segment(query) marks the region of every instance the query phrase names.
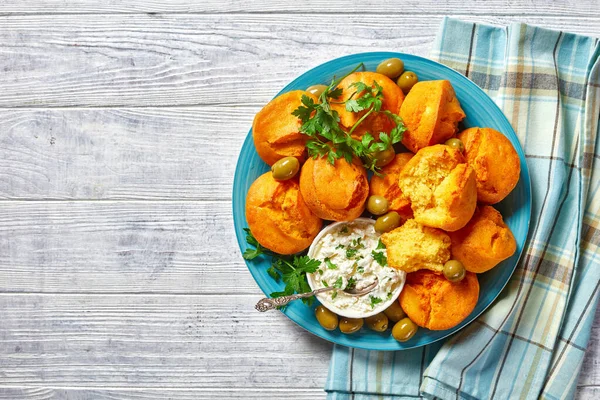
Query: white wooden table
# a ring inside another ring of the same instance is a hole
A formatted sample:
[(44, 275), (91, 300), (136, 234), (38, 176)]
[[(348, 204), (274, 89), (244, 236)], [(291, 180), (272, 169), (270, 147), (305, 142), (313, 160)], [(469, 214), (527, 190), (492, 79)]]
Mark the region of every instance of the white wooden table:
[[(252, 310), (261, 293), (245, 267), (234, 237), (231, 210), (231, 190), (236, 158), (255, 113), (290, 80), (311, 67), (339, 56), (363, 51), (396, 50), (426, 56), (443, 14), (500, 25), (516, 20), (600, 37), (600, 1), (499, 0), (467, 2), (460, 0), (406, 0), (393, 5), (373, 0), (352, 4), (349, 0), (274, 1), (192, 0), (154, 1), (132, 0), (4, 0), (0, 2), (0, 399), (109, 399), (324, 398), (323, 388), (331, 345), (307, 333), (277, 313), (265, 315)], [(579, 384), (579, 397), (586, 399), (600, 398), (600, 324), (598, 320)]]

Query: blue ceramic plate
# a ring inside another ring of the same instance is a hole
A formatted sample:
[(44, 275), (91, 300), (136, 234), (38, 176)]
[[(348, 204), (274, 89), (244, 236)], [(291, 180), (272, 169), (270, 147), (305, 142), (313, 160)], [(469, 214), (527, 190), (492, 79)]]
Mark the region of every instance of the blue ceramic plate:
[[(528, 232), (531, 208), (530, 183), (529, 173), (522, 148), (512, 127), (502, 112), (490, 98), (474, 83), (459, 73), (445, 66), (427, 59), (408, 54), (387, 52), (374, 52), (346, 56), (330, 61), (308, 71), (287, 85), (279, 94), (293, 90), (302, 90), (314, 84), (329, 84), (333, 76), (342, 76), (361, 62), (365, 64), (367, 70), (374, 71), (379, 63), (387, 58), (398, 57), (404, 61), (406, 70), (414, 71), (421, 80), (436, 80), (445, 79), (451, 82), (462, 107), (467, 116), (462, 123), (462, 128), (479, 126), (493, 128), (505, 134), (518, 152), (521, 162), (521, 176), (518, 184), (511, 194), (497, 206), (517, 240), (517, 250), (513, 256), (488, 272), (478, 275), (480, 286), (480, 297), (474, 310), (462, 323), (451, 329), (443, 331), (433, 331), (422, 329), (409, 341), (400, 343), (393, 339), (389, 330), (383, 333), (378, 333), (365, 329), (352, 335), (344, 335), (337, 330), (332, 332), (325, 330), (319, 325), (314, 316), (314, 305), (311, 309), (299, 301), (291, 303), (283, 312), (290, 319), (313, 334), (332, 342), (346, 346), (374, 350), (401, 350), (427, 345), (458, 331), (471, 322), (487, 308), (500, 293), (507, 283), (515, 268), (522, 251)], [(233, 215), (236, 235), (242, 253), (247, 247), (244, 229), (247, 225), (245, 218), (245, 196), (252, 182), (270, 168), (256, 154), (250, 130), (245, 140), (237, 164), (233, 188)], [(247, 263), (248, 268), (259, 286), (266, 295), (272, 292), (283, 290), (284, 285), (271, 279), (266, 272), (269, 265), (267, 260), (258, 259)]]

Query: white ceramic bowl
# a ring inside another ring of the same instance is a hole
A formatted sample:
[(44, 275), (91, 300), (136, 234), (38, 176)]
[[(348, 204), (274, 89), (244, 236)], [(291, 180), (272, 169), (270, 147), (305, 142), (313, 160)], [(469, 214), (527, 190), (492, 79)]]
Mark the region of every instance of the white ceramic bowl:
[[(328, 309), (338, 315), (351, 318), (365, 318), (380, 313), (391, 305), (398, 297), (404, 286), (406, 277), (406, 273), (402, 271), (397, 271), (400, 279), (400, 283), (392, 293), (390, 298), (380, 303), (370, 311), (366, 312), (349, 308), (339, 308), (326, 298), (317, 297), (321, 304)], [(308, 251), (308, 256), (314, 259), (314, 254), (319, 243), (322, 238), (333, 230), (342, 225), (357, 221), (368, 224), (375, 225), (375, 220), (368, 218), (359, 218), (352, 221), (339, 222), (333, 223), (324, 228), (315, 238)], [(314, 274), (307, 274), (307, 281), (312, 290), (324, 287), (317, 285), (314, 279)]]

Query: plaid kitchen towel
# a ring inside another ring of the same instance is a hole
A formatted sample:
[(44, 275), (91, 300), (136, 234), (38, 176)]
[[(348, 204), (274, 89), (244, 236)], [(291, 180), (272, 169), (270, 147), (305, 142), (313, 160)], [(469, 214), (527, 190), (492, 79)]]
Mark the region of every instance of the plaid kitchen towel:
[(561, 399), (574, 397), (577, 382), (595, 313), (600, 278), (600, 147), (598, 140), (600, 105), (600, 46), (597, 39), (519, 24), (503, 28), (445, 19), (434, 45), (432, 58), (466, 75), (486, 91), (496, 102), (512, 123), (525, 151), (532, 181), (532, 215), (530, 231), (522, 257), (512, 278), (500, 297), (481, 317), (445, 342), (403, 352), (381, 352), (335, 347), (326, 384), (329, 399), (404, 399), (427, 398), (456, 399)]

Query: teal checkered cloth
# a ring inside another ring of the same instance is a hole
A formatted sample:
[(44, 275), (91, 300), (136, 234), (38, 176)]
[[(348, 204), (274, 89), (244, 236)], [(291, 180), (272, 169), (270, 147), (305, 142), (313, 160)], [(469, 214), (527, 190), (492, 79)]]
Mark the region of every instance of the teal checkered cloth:
[(490, 95), (512, 123), (525, 151), (531, 175), (533, 196), (531, 227), (523, 255), (511, 280), (497, 301), (478, 320), (444, 342), (402, 352), (367, 351), (338, 346), (334, 348), (326, 389), (329, 399), (409, 399), (422, 398), (461, 399), (561, 399), (574, 397), (577, 382), (595, 313), (600, 277), (600, 146), (598, 137), (600, 109), (600, 45), (597, 39), (518, 24), (503, 28), (445, 19), (434, 45), (431, 58), (455, 69), (470, 78)]

